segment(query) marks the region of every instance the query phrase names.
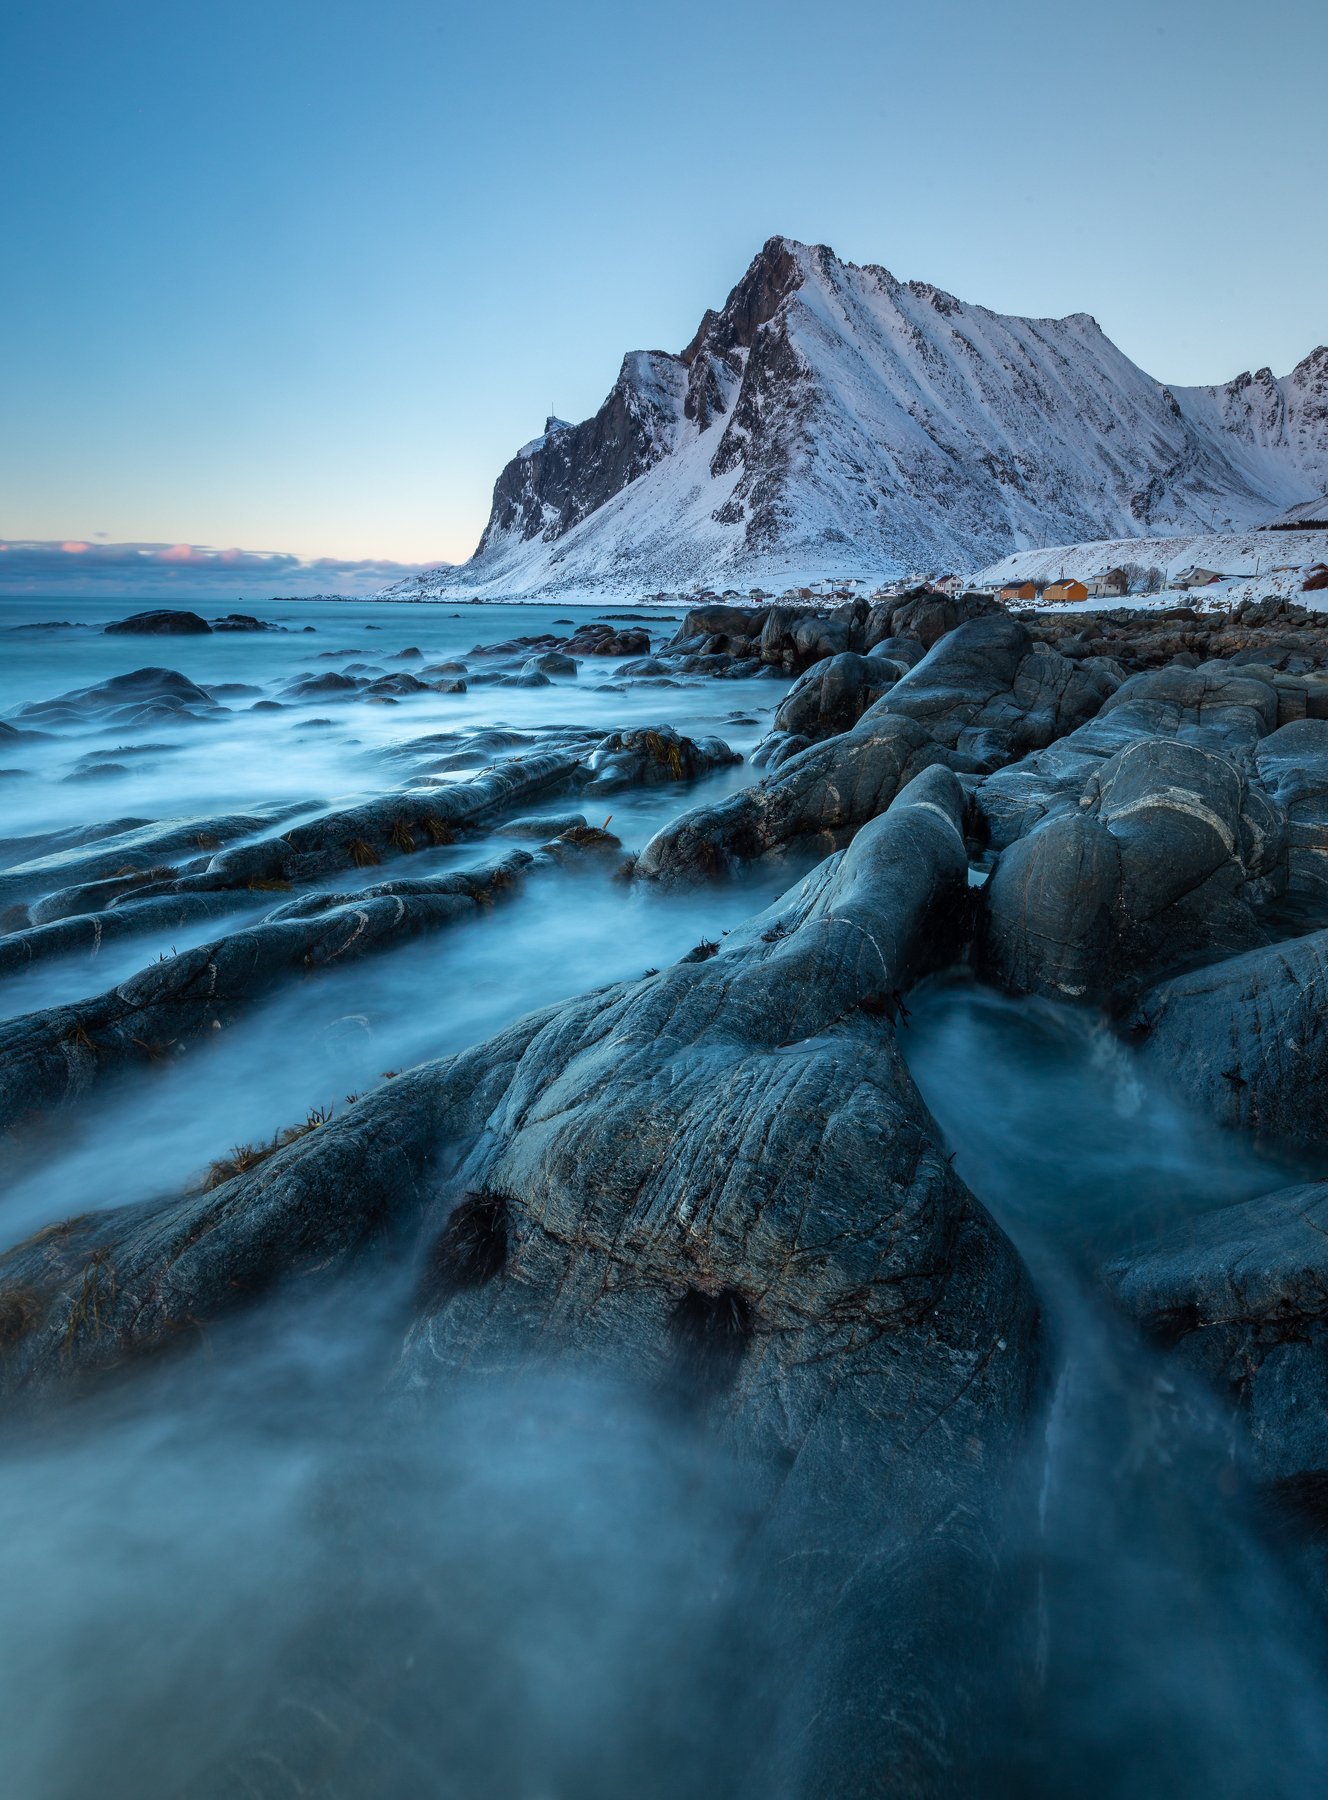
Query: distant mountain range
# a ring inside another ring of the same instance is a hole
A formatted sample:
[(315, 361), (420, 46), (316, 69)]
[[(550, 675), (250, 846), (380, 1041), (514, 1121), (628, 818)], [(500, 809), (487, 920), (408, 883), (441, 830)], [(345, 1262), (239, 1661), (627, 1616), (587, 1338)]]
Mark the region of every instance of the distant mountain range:
[(683, 352), (632, 351), (599, 412), (577, 425), (553, 418), (500, 472), (484, 537), (469, 563), (399, 582), (389, 593), (515, 595), (586, 588), (637, 591), (782, 585), (804, 579), (973, 570), (1023, 546), (1246, 529), (1295, 509), (1320, 516), (1328, 486), (1328, 348), (1320, 346), (1280, 380), (1266, 368), (1215, 387), (1166, 387), (1133, 364), (1085, 313), (1043, 321), (1000, 315), (919, 281), (901, 283), (882, 267), (844, 263), (828, 249), (775, 236), (764, 245), (719, 312), (709, 311)]

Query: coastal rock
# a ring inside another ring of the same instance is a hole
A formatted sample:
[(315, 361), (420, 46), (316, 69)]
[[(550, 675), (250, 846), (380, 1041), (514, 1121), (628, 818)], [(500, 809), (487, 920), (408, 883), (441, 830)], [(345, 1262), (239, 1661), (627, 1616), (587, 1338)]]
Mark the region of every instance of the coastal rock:
[(929, 649), (943, 636), (970, 620), (1002, 614), (1005, 609), (989, 595), (974, 593), (951, 595), (924, 590), (911, 596), (891, 610), (889, 617), (890, 636), (916, 638), (925, 649)]
[(1197, 954), (1233, 954), (1268, 941), (1257, 912), (1285, 878), (1283, 816), (1228, 758), (1186, 741), (1141, 738), (1098, 766), (1071, 809), (1053, 814), (1001, 853), (984, 890), (979, 962), (988, 977), (1011, 991), (1121, 1004), (1141, 983), (1181, 966)]
[(190, 611), (166, 609), (156, 609), (132, 615), (122, 620), (110, 623), (104, 629), (105, 635), (206, 635), (213, 629), (202, 617)]
[(1100, 679), (1114, 688), (1091, 719), (1038, 752), (990, 775), (979, 787), (974, 799), (993, 846), (999, 849), (1025, 835), (1042, 819), (1075, 810), (1093, 775), (1109, 759), (1142, 740), (1167, 739), (1214, 751), (1248, 768), (1260, 741), (1277, 726), (1277, 694), (1268, 676), (1212, 661), (1193, 668), (1174, 666), (1134, 676), (1118, 685), (1111, 665), (1090, 658), (1076, 666), (1098, 671)]
[(211, 629), (215, 632), (247, 633), (270, 632), (281, 632), (287, 628), (269, 622), (263, 621), (254, 616), (237, 613), (231, 613), (211, 621)]
[(1328, 718), (1308, 718), (1283, 725), (1260, 742), (1256, 754), (1257, 779), (1286, 813), (1289, 872), (1288, 897), (1317, 924), (1328, 924)]
[(849, 730), (867, 709), (906, 673), (907, 666), (878, 654), (866, 656), (847, 651), (813, 664), (796, 682), (775, 713), (773, 732), (801, 735), (811, 742)]
[(546, 676), (576, 676), (578, 669), (578, 664), (575, 658), (561, 651), (548, 651), (528, 659), (522, 666), (520, 673), (528, 674), (537, 672)]
[(1322, 1530), (1328, 1526), (1328, 1190), (1313, 1182), (1204, 1214), (1134, 1255), (1113, 1261), (1103, 1273), (1113, 1296), (1175, 1365), (1211, 1386), (1227, 1400), (1241, 1423), (1247, 1458), (1258, 1481), (1268, 1484), (1289, 1510)]
[(300, 803), (282, 802), (239, 814), (215, 815), (206, 814), (154, 821), (127, 818), (27, 840), (27, 847), (43, 852), (16, 862), (0, 872), (0, 906), (31, 902), (37, 920), (65, 917), (70, 909), (72, 891), (131, 870), (138, 878), (168, 862), (203, 867), (223, 845), (270, 830), (274, 824), (320, 803), (307, 799)]
[(650, 655), (651, 643), (648, 631), (638, 626), (629, 626), (624, 629), (601, 623), (591, 623), (579, 627), (565, 643), (563, 649), (568, 657), (589, 656), (639, 657)]
[(1220, 1122), (1290, 1142), (1317, 1145), (1328, 1142), (1328, 1011), (1321, 998), (1328, 989), (1328, 930), (1281, 942), (1169, 979), (1147, 993), (1139, 1004), (1139, 1024), (1146, 1034), (1143, 1062), (1156, 1078)]
[(719, 738), (693, 740), (664, 725), (612, 733), (594, 748), (587, 761), (593, 791), (605, 791), (628, 786), (651, 786), (667, 782), (692, 781), (718, 767), (736, 764), (742, 760)]
[(1068, 731), (1098, 709), (1112, 684), (1096, 670), (1084, 669), (1034, 645), (1025, 627), (1005, 616), (972, 620), (946, 636), (846, 732), (798, 752), (755, 785), (716, 804), (685, 813), (650, 840), (637, 863), (637, 874), (647, 879), (693, 879), (810, 839), (828, 849), (885, 808), (906, 780), (935, 762), (969, 774), (998, 766)]
[(210, 694), (179, 672), (157, 667), (149, 667), (68, 692), (48, 700), (30, 702), (17, 709), (14, 718), (50, 726), (78, 725), (93, 721), (128, 729), (142, 724), (216, 716), (221, 710)]

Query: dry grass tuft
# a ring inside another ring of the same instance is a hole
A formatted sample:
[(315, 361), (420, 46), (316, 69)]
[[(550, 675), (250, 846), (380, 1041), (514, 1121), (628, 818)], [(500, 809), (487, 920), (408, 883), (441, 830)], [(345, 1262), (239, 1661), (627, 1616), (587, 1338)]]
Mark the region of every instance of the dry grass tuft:
[(682, 779), (684, 771), (680, 747), (677, 741), (663, 738), (659, 733), (649, 730), (644, 733), (644, 741), (647, 749), (657, 764), (668, 767), (674, 779)]
[(202, 1192), (210, 1192), (237, 1176), (249, 1173), (284, 1148), (300, 1140), (331, 1120), (334, 1108), (329, 1106), (310, 1109), (304, 1121), (276, 1132), (267, 1143), (233, 1146), (228, 1155), (210, 1163), (202, 1184)]
[(587, 825), (571, 827), (561, 834), (561, 842), (580, 847), (621, 848), (621, 840), (607, 830)]

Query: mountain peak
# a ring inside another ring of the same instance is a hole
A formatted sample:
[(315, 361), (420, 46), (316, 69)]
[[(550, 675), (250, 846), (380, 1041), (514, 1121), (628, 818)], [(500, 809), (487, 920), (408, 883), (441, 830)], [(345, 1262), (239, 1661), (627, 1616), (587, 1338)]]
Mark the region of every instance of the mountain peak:
[(1088, 313), (1034, 320), (997, 314), (925, 281), (900, 282), (882, 266), (842, 262), (829, 247), (775, 234), (764, 243), (719, 308), (708, 310), (683, 352), (629, 351), (601, 409), (579, 425), (555, 418), (498, 476), (491, 515), (475, 558), (439, 584), (502, 594), (601, 584), (674, 590), (699, 583), (847, 574), (881, 577), (943, 567), (974, 568), (1027, 545), (1246, 527), (1264, 522), (1328, 489), (1328, 349), (1317, 348), (1280, 382), (1265, 369), (1216, 388), (1165, 387), (1127, 360)]

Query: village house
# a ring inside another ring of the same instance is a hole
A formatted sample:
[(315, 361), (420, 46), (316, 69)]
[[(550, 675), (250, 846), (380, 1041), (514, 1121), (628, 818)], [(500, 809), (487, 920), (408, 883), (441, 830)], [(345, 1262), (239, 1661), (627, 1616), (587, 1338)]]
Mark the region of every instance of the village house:
[(1086, 583), (1089, 597), (1098, 598), (1120, 597), (1129, 593), (1129, 579), (1124, 570), (1117, 568), (1112, 568), (1103, 573), (1090, 577)]
[(1031, 602), (1037, 598), (1038, 588), (1032, 580), (1017, 580), (1006, 584), (998, 589), (997, 597), (1002, 603)]
[(1199, 566), (1195, 566), (1181, 571), (1170, 580), (1168, 586), (1174, 589), (1183, 589), (1211, 585), (1224, 579), (1223, 574)]
[(1044, 588), (1042, 596), (1044, 603), (1063, 603), (1085, 601), (1089, 596), (1089, 590), (1083, 582), (1073, 578), (1062, 578)]

